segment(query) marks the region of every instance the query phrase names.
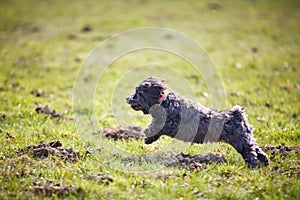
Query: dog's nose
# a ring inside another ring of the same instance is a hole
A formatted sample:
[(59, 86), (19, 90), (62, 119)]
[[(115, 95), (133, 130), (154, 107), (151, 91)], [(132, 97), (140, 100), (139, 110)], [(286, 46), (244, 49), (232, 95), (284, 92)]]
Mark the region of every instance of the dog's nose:
[(126, 101), (128, 104), (131, 98), (131, 96), (127, 97), (126, 96)]

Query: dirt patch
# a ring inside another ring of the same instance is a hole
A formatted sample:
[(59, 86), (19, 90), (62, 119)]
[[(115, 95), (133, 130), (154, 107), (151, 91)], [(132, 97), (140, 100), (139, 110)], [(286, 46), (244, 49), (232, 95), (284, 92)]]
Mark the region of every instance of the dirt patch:
[(115, 141), (120, 140), (126, 140), (133, 139), (137, 140), (139, 139), (143, 139), (145, 136), (143, 132), (141, 127), (137, 126), (125, 126), (121, 127), (109, 128), (104, 128), (102, 132), (103, 135), (108, 138), (114, 139)]
[(33, 186), (29, 187), (28, 191), (36, 195), (51, 196), (53, 195), (64, 196), (71, 192), (73, 192), (78, 190), (80, 190), (69, 186), (61, 186), (58, 184), (56, 185), (51, 185), (37, 186)]
[(299, 149), (300, 146), (286, 146), (282, 144), (278, 146), (271, 146), (267, 145), (263, 147), (261, 147), (263, 151), (265, 151), (271, 154), (271, 156), (275, 156), (276, 154), (280, 154), (284, 157), (288, 155), (291, 151), (295, 151)]
[(48, 106), (49, 105), (43, 106), (39, 104), (37, 104), (37, 106), (35, 110), (37, 113), (41, 113), (51, 117), (51, 119), (60, 119), (69, 120), (73, 120), (73, 119), (66, 116), (62, 113), (57, 113), (55, 109), (51, 110)]
[(87, 174), (86, 179), (95, 181), (99, 183), (100, 184), (104, 184), (108, 185), (110, 183), (114, 181), (112, 178), (102, 173), (94, 174), (93, 173), (88, 175)]
[(122, 158), (121, 162), (127, 165), (137, 164), (140, 165), (143, 163), (151, 164), (154, 163), (160, 163), (164, 164), (171, 161), (174, 158), (168, 157), (154, 156), (150, 156), (142, 155), (140, 156), (136, 155), (132, 155), (134, 156)]
[(86, 25), (82, 27), (81, 32), (88, 32), (92, 31), (92, 27), (90, 25)]
[(44, 91), (39, 90), (35, 89), (30, 92), (30, 93), (35, 96), (38, 97), (44, 97), (45, 95)]
[(121, 159), (123, 163), (128, 165), (133, 164), (137, 164), (141, 165), (143, 162), (148, 163), (160, 163), (166, 166), (167, 167), (176, 167), (186, 169), (191, 171), (192, 170), (197, 170), (204, 169), (208, 164), (213, 163), (220, 164), (226, 162), (227, 162), (224, 155), (218, 154), (213, 154), (203, 155), (199, 154), (195, 155), (191, 155), (182, 153), (168, 157), (150, 156), (134, 156)]
[(32, 153), (35, 158), (45, 159), (46, 158), (50, 155), (53, 155), (59, 157), (64, 161), (67, 162), (65, 161), (77, 162), (79, 159), (79, 152), (75, 152), (72, 148), (61, 148), (62, 145), (60, 141), (55, 141), (48, 143), (42, 142), (41, 141), (39, 145), (30, 145), (20, 151), (23, 153)]
[(4, 119), (2, 120), (6, 119), (7, 115), (3, 113), (1, 114), (0, 115), (0, 120), (1, 120)]
[(211, 163), (221, 164), (222, 163), (227, 162), (224, 155), (218, 154), (213, 154), (203, 155), (199, 154), (195, 155), (192, 155), (181, 153), (177, 155), (176, 154), (176, 159), (170, 163), (167, 163), (166, 166), (175, 166), (184, 168), (190, 170), (196, 170), (205, 168), (206, 166), (207, 165)]

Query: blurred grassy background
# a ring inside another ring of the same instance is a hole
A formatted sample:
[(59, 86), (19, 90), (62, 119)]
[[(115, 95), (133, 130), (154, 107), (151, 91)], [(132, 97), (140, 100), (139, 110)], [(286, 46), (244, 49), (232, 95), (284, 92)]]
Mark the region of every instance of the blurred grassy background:
[[(204, 47), (216, 65), (221, 74), (227, 95), (226, 103), (228, 107), (238, 104), (246, 107), (250, 121), (256, 129), (255, 134), (259, 143), (277, 145), (283, 143), (287, 145), (298, 145), (300, 141), (299, 121), (300, 117), (300, 55), (300, 5), (299, 1), (261, 1), (257, 0), (237, 1), (149, 1), (145, 0), (133, 1), (69, 1), (2, 0), (0, 6), (0, 100), (0, 127), (3, 133), (8, 132), (16, 138), (13, 142), (1, 136), (0, 160), (1, 170), (0, 199), (19, 198), (39, 198), (26, 193), (25, 189), (37, 180), (49, 180), (66, 185), (71, 184), (82, 188), (87, 198), (123, 198), (127, 199), (170, 198), (195, 199), (199, 193), (202, 198), (246, 198), (278, 198), (299, 199), (299, 151), (285, 158), (275, 157), (270, 167), (254, 170), (243, 168), (243, 161), (228, 145), (221, 145), (216, 151), (224, 153), (229, 160), (228, 164), (210, 168), (202, 172), (185, 172), (189, 175), (182, 178), (182, 172), (174, 169), (172, 176), (152, 177), (136, 176), (115, 171), (103, 163), (96, 164), (89, 160), (76, 164), (51, 163), (50, 159), (43, 163), (31, 161), (37, 170), (28, 169), (28, 163), (21, 161), (14, 151), (27, 145), (41, 141), (62, 140), (64, 145), (68, 145), (83, 151), (84, 147), (76, 132), (73, 122), (55, 121), (35, 113), (35, 103), (47, 104), (58, 111), (72, 116), (72, 90), (76, 75), (82, 63), (91, 50), (102, 41), (114, 34), (134, 28), (149, 27), (166, 27), (185, 33)], [(195, 91), (196, 99), (206, 106), (210, 105), (209, 98), (202, 92), (208, 92), (205, 83), (201, 77), (186, 69), (186, 63), (176, 57), (155, 52), (137, 52), (120, 59), (114, 63), (107, 72), (107, 79), (116, 81), (123, 75), (117, 70), (124, 65), (133, 66), (138, 62), (160, 59), (165, 65), (176, 67), (189, 82)], [(98, 110), (96, 112), (101, 126), (116, 125), (109, 106), (111, 95), (98, 87), (100, 95), (96, 96)], [(91, 172), (104, 171), (117, 179), (111, 186), (101, 186), (89, 181), (81, 182), (82, 175)], [(119, 144), (125, 148), (143, 147), (147, 150), (158, 148), (164, 141), (147, 148), (139, 141)], [(145, 125), (148, 119), (138, 115), (133, 122), (137, 124)], [(42, 98), (31, 94), (33, 90), (45, 92)], [(196, 153), (200, 151), (202, 145), (197, 145), (189, 151)], [(23, 169), (30, 170), (23, 177), (17, 176)], [(146, 180), (146, 187), (136, 184), (141, 180)], [(78, 192), (69, 198), (81, 197), (82, 193)], [(114, 81), (107, 81), (108, 88), (113, 87)], [(15, 168), (8, 168), (11, 164)]]

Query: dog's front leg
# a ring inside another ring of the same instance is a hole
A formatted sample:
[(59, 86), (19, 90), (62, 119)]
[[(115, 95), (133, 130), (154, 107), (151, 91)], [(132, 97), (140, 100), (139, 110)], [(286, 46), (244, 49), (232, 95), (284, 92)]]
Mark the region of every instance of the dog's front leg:
[(161, 106), (157, 105), (155, 105), (151, 107), (150, 112), (152, 119), (151, 123), (145, 128), (144, 133), (146, 136), (145, 140), (145, 144), (150, 144), (158, 140), (161, 135), (160, 131), (163, 129), (167, 116), (165, 109)]
[(145, 141), (144, 139), (145, 143), (146, 144), (150, 144), (154, 142), (159, 139), (160, 135), (159, 133), (160, 129), (157, 126), (157, 124), (155, 118), (153, 118), (152, 122), (145, 128), (144, 133), (146, 136)]
[(144, 139), (145, 144), (150, 144), (154, 142), (159, 139), (160, 135), (153, 135), (155, 136), (148, 137)]

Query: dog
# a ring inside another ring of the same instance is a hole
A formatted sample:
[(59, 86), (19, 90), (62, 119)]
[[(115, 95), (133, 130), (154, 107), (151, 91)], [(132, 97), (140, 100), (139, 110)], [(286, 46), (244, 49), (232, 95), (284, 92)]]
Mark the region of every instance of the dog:
[(240, 153), (246, 163), (250, 167), (255, 167), (260, 163), (265, 166), (269, 165), (269, 160), (267, 156), (258, 145), (253, 135), (254, 128), (248, 122), (247, 116), (244, 108), (238, 105), (226, 110), (220, 111), (205, 107), (199, 103), (180, 96), (173, 92), (166, 93), (167, 87), (165, 80), (151, 76), (142, 81), (136, 88), (135, 93), (126, 98), (126, 101), (134, 111), (141, 111), (145, 114), (151, 114), (152, 120), (150, 124), (144, 129), (145, 139), (145, 144), (151, 144), (160, 138), (160, 136), (165, 135), (187, 142), (197, 143), (218, 142), (225, 142), (234, 147), (238, 153)]

